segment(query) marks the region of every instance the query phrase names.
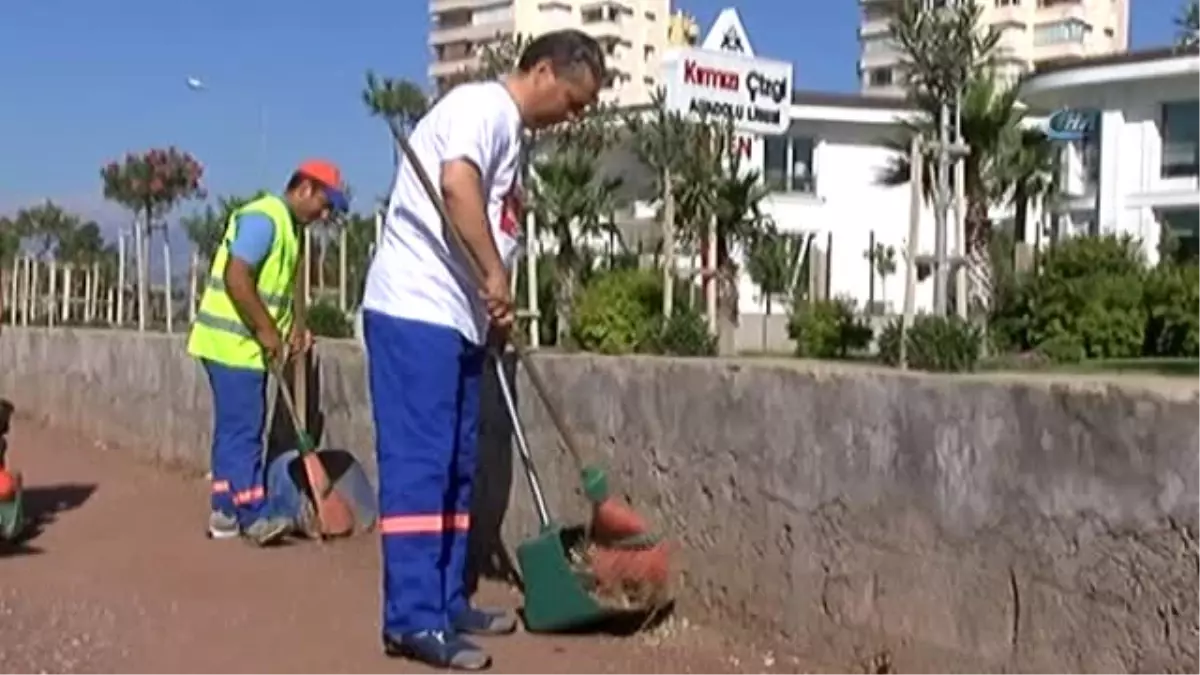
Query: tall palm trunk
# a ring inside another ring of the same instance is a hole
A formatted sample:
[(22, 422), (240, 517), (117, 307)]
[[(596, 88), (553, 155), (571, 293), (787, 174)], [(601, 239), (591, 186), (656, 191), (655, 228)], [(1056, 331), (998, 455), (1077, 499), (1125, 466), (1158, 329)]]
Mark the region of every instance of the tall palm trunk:
[(966, 244), (966, 269), (968, 273), (968, 307), (974, 306), (985, 312), (990, 308), (994, 284), (993, 273), (990, 257), (989, 242), (991, 227), (986, 198), (968, 196), (967, 201), (967, 211), (965, 220)]
[(711, 282), (717, 284), (718, 347), (722, 355), (732, 354), (736, 349), (736, 331), (738, 323), (738, 291), (737, 287), (738, 269), (730, 257), (729, 244), (725, 237), (717, 235), (717, 275)]
[(676, 207), (673, 189), (671, 170), (665, 169), (662, 175), (664, 201), (663, 218), (661, 226), (662, 242), (663, 305), (663, 316), (670, 318), (673, 313), (675, 277), (675, 229)]
[(554, 305), (556, 320), (556, 345), (561, 348), (569, 347), (571, 343), (571, 327), (573, 311), (573, 305), (576, 292), (577, 278), (577, 262), (573, 253), (568, 247), (563, 247), (555, 260), (555, 278)]

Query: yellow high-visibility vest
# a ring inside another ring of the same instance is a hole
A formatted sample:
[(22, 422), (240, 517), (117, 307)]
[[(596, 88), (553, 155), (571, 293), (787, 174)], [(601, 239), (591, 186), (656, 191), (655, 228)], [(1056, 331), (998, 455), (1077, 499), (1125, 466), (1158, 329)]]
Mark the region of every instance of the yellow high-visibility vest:
[(272, 320), (283, 338), (287, 339), (293, 320), (292, 298), (300, 244), (289, 209), (282, 199), (273, 195), (266, 195), (244, 205), (233, 212), (226, 226), (221, 245), (214, 256), (204, 293), (189, 335), (187, 350), (190, 355), (232, 367), (265, 370), (267, 365), (261, 346), (239, 314), (225, 288), (224, 275), (229, 253), (229, 247), (235, 236), (237, 216), (250, 211), (269, 216), (275, 226), (272, 248), (258, 270), (257, 290)]

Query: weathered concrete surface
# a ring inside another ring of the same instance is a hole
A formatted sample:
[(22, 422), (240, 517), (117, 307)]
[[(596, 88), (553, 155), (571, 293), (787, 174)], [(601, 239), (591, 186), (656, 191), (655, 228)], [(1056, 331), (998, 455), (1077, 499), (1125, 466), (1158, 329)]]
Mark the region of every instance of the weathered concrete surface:
[[(685, 577), (682, 610), (704, 618), (728, 618), (830, 661), (888, 652), (898, 669), (1064, 671), (1197, 671), (1198, 396), (1196, 383), (1150, 379), (1121, 385), (1101, 378), (938, 377), (780, 361), (695, 361), (543, 355), (537, 358), (567, 417), (594, 454), (610, 465), (614, 481), (680, 540)], [(151, 448), (155, 460), (203, 468), (209, 436), (207, 385), (177, 339), (124, 333), (6, 329), (0, 340), (0, 389), (24, 411), (120, 445)], [(536, 527), (522, 478), (513, 479), (505, 424), (493, 402), (485, 421), (486, 474), (477, 515), (485, 573), (509, 572), (495, 531), (510, 545)], [(361, 355), (353, 342), (320, 347), (318, 368), (326, 446), (352, 448), (372, 467), (370, 416)], [(546, 414), (534, 401), (520, 401), (553, 507), (567, 517), (582, 517), (574, 470), (557, 450)]]

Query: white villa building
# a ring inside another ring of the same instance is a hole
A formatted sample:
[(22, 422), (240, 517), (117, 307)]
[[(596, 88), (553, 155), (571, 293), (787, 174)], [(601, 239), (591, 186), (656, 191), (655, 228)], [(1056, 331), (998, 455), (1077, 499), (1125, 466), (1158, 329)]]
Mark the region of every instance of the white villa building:
[[(1077, 111), (1094, 121), (1083, 140), (1064, 142), (1062, 186), (1064, 194), (1055, 213), (1049, 214), (1046, 224), (1064, 234), (1128, 233), (1140, 238), (1149, 261), (1156, 262), (1162, 226), (1174, 231), (1183, 246), (1196, 250), (1200, 208), (1200, 105), (1200, 56), (1195, 48), (1184, 50), (1169, 48), (1085, 59), (1040, 68), (1022, 82), (1021, 100), (1037, 112)], [(1026, 232), (1030, 244), (1037, 232)]]
[[(761, 137), (742, 135), (738, 139), (743, 154), (742, 167), (756, 170), (771, 188), (762, 209), (781, 233), (792, 234), (811, 251), (807, 283), (816, 297), (849, 296), (864, 310), (871, 297), (884, 314), (902, 310), (905, 268), (904, 259), (910, 223), (911, 186), (885, 186), (879, 176), (896, 153), (885, 142), (901, 137), (901, 120), (916, 113), (901, 101), (857, 94), (793, 91), (790, 103), (790, 120), (786, 134)], [(734, 340), (737, 349), (761, 349), (765, 298), (742, 267), (738, 288), (740, 324)], [(609, 174), (622, 177), (627, 199), (648, 199), (652, 176), (630, 155), (618, 149), (603, 159)], [(656, 205), (638, 201), (632, 209), (616, 217), (626, 235), (641, 230), (655, 240), (658, 229)], [(895, 248), (897, 270), (885, 280), (872, 273), (872, 266), (865, 255), (872, 242)], [(787, 298), (774, 298), (767, 340), (773, 349), (786, 346)], [(934, 255), (934, 216), (929, 204), (922, 204), (917, 256)], [(932, 310), (933, 282), (931, 277), (917, 282), (915, 299), (917, 311)], [(696, 273), (701, 267), (699, 255), (677, 261), (682, 273)], [(542, 251), (552, 250), (553, 242), (542, 234)], [(695, 288), (677, 291), (700, 296), (698, 280)], [(593, 246), (606, 249), (610, 242), (595, 241)]]
[[(850, 296), (864, 309), (871, 298), (884, 311), (900, 311), (903, 302), (905, 265), (904, 258), (910, 224), (911, 187), (882, 185), (879, 176), (896, 154), (886, 143), (901, 138), (901, 121), (917, 112), (900, 100), (852, 94), (792, 90), (791, 66), (756, 57), (736, 10), (723, 10), (698, 49), (670, 49), (663, 55), (668, 104), (686, 109), (689, 103), (757, 109), (758, 120), (743, 124), (738, 140), (744, 167), (757, 170), (772, 190), (762, 206), (780, 232), (794, 234), (811, 248), (808, 283), (816, 297)], [(738, 285), (740, 325), (734, 341), (736, 349), (758, 349), (762, 344), (765, 298), (743, 269)], [(636, 193), (651, 180), (630, 158), (617, 156), (604, 161)], [(865, 255), (873, 241), (896, 251), (896, 271), (886, 279), (879, 279)], [(786, 345), (787, 310), (782, 298), (776, 298), (768, 332), (768, 344), (775, 349)], [(932, 208), (922, 203), (917, 256), (933, 255), (934, 221)], [(755, 78), (785, 81), (790, 92), (776, 105), (762, 93), (748, 94)], [(655, 229), (655, 211), (643, 203), (624, 216), (625, 224)], [(917, 283), (915, 300), (918, 312), (932, 309), (933, 281), (930, 277)], [(686, 59), (709, 71), (699, 78), (682, 74)], [(680, 266), (694, 272), (699, 265), (698, 256)], [(744, 86), (721, 87), (723, 77)], [(956, 247), (952, 232), (949, 244), (952, 253)]]

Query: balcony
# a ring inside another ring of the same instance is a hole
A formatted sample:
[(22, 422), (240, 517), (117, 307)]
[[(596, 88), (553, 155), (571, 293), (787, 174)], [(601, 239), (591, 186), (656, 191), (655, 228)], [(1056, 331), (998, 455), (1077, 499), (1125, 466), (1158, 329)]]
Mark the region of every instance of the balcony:
[(1038, 45), (1034, 47), (1033, 62), (1054, 61), (1065, 59), (1083, 58), (1089, 55), (1087, 45), (1081, 42), (1065, 42), (1056, 44)]
[(506, 21), (494, 21), (478, 24), (471, 24), (446, 28), (434, 28), (430, 30), (429, 42), (431, 46), (441, 45), (459, 42), (486, 42), (495, 39), (498, 34), (507, 34), (512, 32), (513, 23), (510, 19)]
[(481, 9), (497, 6), (497, 0), (429, 0), (429, 7), (431, 15), (441, 14), (442, 12), (465, 9)]
[(437, 79), (455, 75), (465, 70), (472, 69), (478, 66), (478, 57), (474, 54), (459, 58), (440, 60), (432, 60), (429, 67), (428, 73), (431, 78)]
[(1053, 5), (1036, 7), (1036, 23), (1046, 23), (1074, 19), (1084, 22), (1089, 20), (1088, 10), (1083, 0), (1060, 0)]
[(880, 17), (881, 18), (864, 19), (859, 27), (858, 32), (860, 40), (885, 37), (891, 34), (891, 22), (888, 18)]

